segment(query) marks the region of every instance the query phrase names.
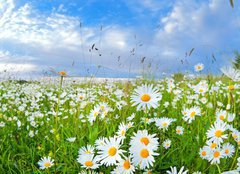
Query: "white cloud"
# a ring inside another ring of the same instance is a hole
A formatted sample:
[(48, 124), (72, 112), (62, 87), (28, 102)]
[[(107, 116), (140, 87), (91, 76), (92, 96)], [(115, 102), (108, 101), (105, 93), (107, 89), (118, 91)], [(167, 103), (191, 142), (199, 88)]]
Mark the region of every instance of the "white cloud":
[[(132, 9), (138, 8), (140, 12), (147, 9), (159, 16), (159, 20), (161, 25), (159, 29), (155, 31), (147, 31), (150, 27), (146, 26), (146, 31), (141, 30), (136, 26), (126, 28), (120, 25), (114, 25), (104, 26), (102, 30), (94, 26), (85, 26), (79, 27), (80, 18), (57, 13), (65, 10), (64, 4), (62, 4), (50, 14), (42, 14), (29, 4), (26, 4), (19, 8), (15, 7), (13, 0), (0, 0), (0, 26), (1, 30), (0, 35), (0, 60), (5, 63), (16, 64), (25, 61), (24, 64), (35, 65), (42, 67), (51, 66), (59, 68), (71, 68), (72, 61), (74, 60), (76, 64), (90, 64), (103, 65), (115, 69), (121, 69), (126, 72), (131, 65), (132, 70), (137, 72), (142, 66), (140, 62), (142, 57), (146, 57), (146, 62), (165, 69), (178, 69), (175, 67), (180, 67), (180, 59), (176, 60), (178, 58), (184, 57), (186, 51), (189, 51), (192, 47), (196, 48), (192, 57), (193, 64), (197, 61), (202, 61), (206, 63), (210, 61), (204, 58), (221, 50), (231, 52), (240, 41), (240, 16), (236, 9), (232, 10), (229, 4), (224, 0), (197, 1), (187, 0), (178, 0), (173, 4), (168, 1), (146, 0), (129, 2), (130, 5), (139, 4)], [(161, 9), (167, 7), (173, 6), (167, 14), (160, 14)], [(94, 43), (99, 50), (88, 51)], [(135, 49), (134, 56), (130, 51), (134, 48)], [(117, 61), (118, 56), (122, 56), (120, 62)], [(138, 48), (140, 42), (144, 45)], [(223, 54), (217, 54), (223, 59)], [(32, 70), (30, 67), (25, 70)], [(137, 39), (133, 37), (137, 34)], [(224, 62), (223, 60), (218, 66)]]

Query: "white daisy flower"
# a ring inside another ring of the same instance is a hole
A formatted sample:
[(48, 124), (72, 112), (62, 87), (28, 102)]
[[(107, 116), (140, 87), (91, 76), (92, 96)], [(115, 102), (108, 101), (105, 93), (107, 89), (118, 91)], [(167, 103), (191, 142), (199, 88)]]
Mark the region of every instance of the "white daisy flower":
[(110, 137), (109, 139), (105, 139), (105, 144), (101, 146), (98, 147), (98, 156), (97, 154), (98, 162), (99, 160), (102, 166), (103, 164), (107, 166), (116, 165), (117, 162), (122, 160), (122, 157), (124, 150), (122, 150), (120, 149), (121, 143), (121, 139), (114, 137)]
[(87, 145), (87, 147), (83, 147), (79, 149), (78, 154), (81, 155), (93, 155), (94, 154), (94, 150), (95, 150), (94, 146), (90, 145)]
[(231, 157), (232, 157), (233, 153), (234, 155), (235, 150), (234, 146), (232, 144), (228, 143), (224, 144), (223, 144), (222, 148), (223, 154), (223, 156), (228, 158)]
[(225, 110), (220, 110), (216, 112), (217, 120), (225, 121), (224, 120), (226, 119), (227, 115), (227, 111)]
[(229, 67), (225, 67), (221, 68), (222, 73), (234, 81), (240, 81), (240, 71), (238, 70), (233, 69), (235, 68)]
[(54, 165), (54, 161), (55, 160), (51, 159), (51, 157), (45, 157), (41, 158), (41, 159), (38, 163), (38, 164), (41, 170), (42, 169), (46, 169), (52, 167)]
[(223, 158), (223, 153), (221, 149), (219, 148), (215, 148), (217, 149), (212, 149), (214, 150), (210, 151), (210, 153), (207, 159), (211, 164), (219, 164), (220, 163), (220, 159)]
[(151, 167), (155, 161), (153, 157), (158, 155), (158, 153), (155, 153), (151, 147), (147, 146), (143, 143), (139, 143), (138, 145), (132, 146), (130, 147), (130, 151), (132, 159), (133, 164), (136, 166), (138, 166), (139, 164), (140, 169), (143, 169)]
[(110, 173), (112, 174), (134, 174), (135, 170), (135, 167), (133, 166), (131, 161), (130, 158), (126, 158), (125, 160), (121, 160), (121, 161), (117, 163), (117, 167), (114, 169), (115, 170)]
[(181, 126), (177, 126), (176, 128), (176, 132), (178, 135), (182, 135), (184, 130), (185, 129)]
[(93, 154), (87, 155), (89, 154), (85, 155), (87, 154), (83, 155), (79, 155), (77, 159), (78, 163), (79, 163), (81, 164), (83, 168), (90, 169), (94, 169), (98, 168), (99, 164), (97, 164), (97, 161)]
[(200, 116), (201, 115), (201, 111), (199, 107), (193, 107), (187, 110), (184, 110), (183, 113), (184, 113), (183, 120), (189, 123), (191, 123), (194, 119), (195, 121), (195, 117), (197, 116)]
[(166, 149), (170, 148), (171, 144), (171, 140), (170, 139), (166, 139), (163, 143), (164, 144), (162, 144), (165, 149)]
[(131, 138), (130, 144), (131, 148), (130, 146), (130, 151), (134, 150), (139, 144), (142, 144), (152, 149), (153, 150), (157, 150), (159, 144), (158, 142), (158, 138), (156, 138), (156, 134), (148, 134), (148, 131), (146, 130), (138, 130), (138, 132), (133, 134), (135, 135), (132, 137)]
[(178, 172), (176, 167), (170, 167), (171, 169), (171, 171), (167, 171), (167, 174), (187, 174), (188, 172), (188, 170), (185, 170), (184, 172), (184, 166), (182, 166), (180, 170), (178, 171), (180, 172)]
[(209, 146), (203, 146), (205, 147), (201, 148), (199, 154), (202, 159), (208, 159), (212, 150), (211, 149)]
[(156, 118), (155, 120), (156, 126), (160, 129), (167, 130), (171, 123), (175, 121), (175, 119), (163, 117), (161, 118)]
[(194, 66), (194, 70), (197, 72), (202, 71), (204, 68), (204, 64), (200, 63), (199, 63)]
[(161, 99), (162, 97), (161, 93), (158, 92), (157, 88), (153, 87), (153, 85), (143, 85), (138, 87), (137, 87), (134, 92), (134, 93), (131, 97), (131, 101), (133, 102), (133, 106), (137, 106), (137, 110), (144, 109), (148, 108), (148, 109), (152, 107), (152, 108), (156, 108), (158, 107), (158, 103)]
[(221, 143), (224, 141), (222, 140), (227, 138), (227, 134), (224, 134), (224, 132), (227, 128), (227, 127), (226, 123), (225, 123), (221, 121), (216, 121), (207, 132), (207, 136), (211, 142), (212, 141), (213, 141), (217, 143)]

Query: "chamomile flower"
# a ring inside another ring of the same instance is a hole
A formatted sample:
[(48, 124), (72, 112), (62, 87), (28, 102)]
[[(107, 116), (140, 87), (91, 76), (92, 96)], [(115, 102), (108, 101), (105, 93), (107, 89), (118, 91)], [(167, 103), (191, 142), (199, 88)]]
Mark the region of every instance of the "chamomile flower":
[(221, 121), (216, 121), (207, 132), (207, 136), (211, 142), (212, 141), (213, 141), (217, 143), (221, 143), (224, 141), (222, 140), (227, 138), (227, 134), (224, 134), (224, 130), (225, 132), (227, 127), (226, 123), (225, 123)]
[(184, 166), (182, 166), (180, 170), (178, 171), (180, 172), (178, 172), (176, 167), (170, 167), (171, 169), (171, 171), (167, 171), (167, 174), (187, 174), (188, 172), (188, 170), (185, 170), (184, 172)]
[(121, 143), (121, 139), (114, 137), (110, 137), (109, 139), (105, 139), (105, 144), (101, 146), (98, 146), (98, 155), (97, 157), (100, 162), (102, 166), (103, 164), (107, 166), (116, 165), (116, 162), (120, 161), (122, 159), (121, 155), (122, 157), (124, 150), (122, 150), (120, 149)]
[(223, 158), (223, 153), (221, 149), (219, 148), (217, 148), (211, 151), (210, 152), (210, 153), (207, 159), (211, 164), (219, 164), (220, 163), (220, 159)]
[(158, 91), (157, 88), (153, 87), (153, 85), (144, 85), (137, 87), (134, 92), (134, 93), (131, 97), (131, 101), (133, 102), (133, 106), (137, 106), (137, 110), (149, 108), (154, 108), (158, 107), (158, 102), (161, 100), (162, 96)]
[(184, 113), (183, 120), (189, 123), (190, 123), (194, 120), (195, 120), (196, 115), (197, 116), (200, 116), (201, 115), (201, 111), (199, 107), (193, 107), (189, 109), (186, 111), (185, 109)]
[(78, 154), (81, 155), (93, 155), (94, 154), (94, 150), (95, 150), (94, 146), (90, 145), (87, 145), (87, 147), (83, 147), (79, 149)]
[(177, 126), (176, 128), (176, 132), (178, 135), (182, 135), (184, 130), (185, 129), (181, 126)]
[(125, 137), (126, 133), (127, 129), (128, 129), (127, 125), (126, 125), (123, 123), (122, 122), (119, 126), (117, 133), (117, 136), (122, 140), (124, 140), (126, 136)]
[(112, 174), (134, 174), (135, 170), (135, 168), (132, 163), (130, 159), (131, 158), (127, 158), (123, 160), (122, 160), (117, 163), (117, 167), (114, 169), (115, 170), (110, 173)]
[(219, 147), (221, 145), (219, 143), (212, 141), (209, 140), (205, 143), (212, 149), (214, 149)]
[(217, 120), (225, 121), (224, 120), (226, 119), (227, 115), (227, 111), (225, 110), (220, 110), (216, 112)]
[(45, 157), (41, 158), (41, 159), (38, 163), (38, 164), (41, 170), (42, 169), (47, 169), (53, 166), (54, 165), (54, 161), (55, 160), (51, 159), (51, 157)]
[(99, 164), (97, 164), (97, 160), (95, 159), (93, 154), (89, 155), (79, 155), (77, 159), (78, 163), (79, 163), (81, 164), (83, 168), (90, 169), (94, 169), (98, 168)]
[(170, 148), (171, 144), (171, 140), (170, 139), (166, 139), (163, 143), (164, 144), (162, 144), (165, 149), (166, 149)]
[(146, 130), (138, 130), (138, 132), (133, 134), (135, 135), (132, 137), (131, 138), (130, 144), (131, 148), (130, 146), (130, 151), (134, 150), (139, 144), (143, 144), (145, 146), (149, 147), (153, 150), (157, 150), (159, 142), (158, 144), (158, 138), (156, 138), (156, 134), (148, 134), (148, 131)]
[(175, 121), (175, 119), (163, 117), (161, 118), (159, 118), (155, 119), (156, 126), (160, 129), (167, 130), (171, 123)]
[(95, 142), (96, 149), (98, 149), (98, 150), (103, 146), (107, 143), (105, 143), (106, 138), (104, 137), (99, 137)]
[(200, 63), (199, 63), (194, 66), (194, 70), (197, 72), (202, 71), (204, 68), (204, 64)]
[(223, 154), (223, 156), (228, 158), (231, 157), (232, 157), (233, 153), (234, 155), (235, 150), (233, 145), (229, 143), (225, 143), (227, 144), (223, 144), (222, 148)]
[(155, 163), (154, 156), (155, 156), (159, 155), (157, 154), (159, 153), (155, 153), (153, 149), (149, 146), (147, 146), (143, 143), (139, 143), (139, 144), (134, 146), (134, 148), (131, 144), (130, 151), (132, 157), (132, 161), (135, 166), (139, 166), (141, 170), (142, 169), (148, 168), (152, 166), (153, 166), (154, 161)]
[(224, 67), (222, 68), (221, 69), (222, 73), (234, 81), (239, 81), (240, 79), (240, 71), (238, 70), (233, 69), (235, 68), (229, 67)]
[(202, 159), (208, 159), (212, 150), (209, 146), (204, 146), (204, 147), (200, 149), (199, 154)]

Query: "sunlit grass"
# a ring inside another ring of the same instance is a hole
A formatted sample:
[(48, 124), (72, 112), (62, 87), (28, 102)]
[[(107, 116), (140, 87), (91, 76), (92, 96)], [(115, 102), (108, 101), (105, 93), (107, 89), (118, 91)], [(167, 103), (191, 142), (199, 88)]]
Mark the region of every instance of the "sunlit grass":
[[(126, 136), (120, 148), (128, 152), (130, 140), (134, 132), (146, 129), (151, 134), (156, 134), (159, 145), (157, 152), (159, 155), (155, 157), (155, 162), (153, 166), (149, 168), (153, 173), (165, 173), (171, 166), (175, 166), (179, 169), (183, 166), (191, 172), (200, 171), (203, 173), (218, 173), (217, 166), (201, 158), (198, 151), (206, 144), (207, 138), (207, 132), (216, 120), (216, 111), (220, 109), (237, 115), (233, 122), (227, 123), (239, 130), (239, 83), (230, 82), (236, 86), (231, 90), (228, 89), (229, 81), (225, 79), (216, 79), (212, 77), (197, 78), (192, 80), (182, 79), (155, 81), (139, 80), (121, 83), (119, 82), (85, 83), (72, 85), (64, 83), (64, 79), (62, 76), (63, 86), (58, 84), (53, 85), (32, 83), (20, 84), (12, 82), (4, 82), (0, 84), (1, 102), (0, 121), (1, 125), (0, 130), (0, 172), (9, 173), (77, 173), (83, 170), (82, 166), (77, 162), (78, 151), (81, 147), (94, 144), (99, 137), (113, 137), (118, 130), (119, 125), (123, 122), (127, 124), (132, 121), (133, 126), (127, 130)], [(152, 84), (162, 96), (157, 108), (149, 108), (145, 110), (137, 110), (130, 98), (136, 88), (144, 84)], [(228, 142), (234, 145), (235, 151), (231, 158), (222, 158), (219, 166), (221, 171), (225, 171), (232, 170), (237, 168), (237, 161), (239, 144), (232, 138), (231, 131), (227, 130), (228, 138), (223, 142)], [(192, 107), (197, 105), (201, 111), (200, 116), (196, 116), (194, 120), (190, 123), (183, 120), (183, 109)], [(108, 110), (102, 119), (99, 114), (93, 122), (89, 122), (89, 116), (94, 108), (100, 104), (105, 104)], [(166, 117), (175, 119), (166, 130), (159, 129), (153, 122), (147, 122), (155, 118), (161, 118)], [(38, 165), (38, 161), (43, 157), (50, 156), (54, 161), (54, 165), (50, 168), (45, 170), (41, 170)], [(207, 88), (205, 93), (197, 93), (191, 85), (196, 85), (202, 82), (206, 80)], [(98, 172), (109, 173), (117, 166), (106, 167), (102, 165), (94, 171)], [(171, 139), (171, 145), (169, 149), (165, 149), (161, 144), (167, 139)], [(182, 135), (176, 134), (176, 126), (181, 126), (185, 129)], [(70, 142), (66, 139), (76, 137), (75, 142)], [(136, 173), (141, 173), (144, 171), (136, 167)], [(129, 120), (129, 118), (134, 114), (136, 116)], [(213, 87), (218, 87), (214, 90), (213, 91)]]

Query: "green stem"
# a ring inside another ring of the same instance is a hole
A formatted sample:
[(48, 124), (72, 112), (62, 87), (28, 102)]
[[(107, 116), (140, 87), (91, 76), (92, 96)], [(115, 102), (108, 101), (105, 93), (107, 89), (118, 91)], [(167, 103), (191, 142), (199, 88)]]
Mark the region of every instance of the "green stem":
[(218, 169), (219, 174), (221, 174), (221, 172), (220, 168), (218, 164), (216, 164), (216, 165)]

